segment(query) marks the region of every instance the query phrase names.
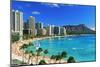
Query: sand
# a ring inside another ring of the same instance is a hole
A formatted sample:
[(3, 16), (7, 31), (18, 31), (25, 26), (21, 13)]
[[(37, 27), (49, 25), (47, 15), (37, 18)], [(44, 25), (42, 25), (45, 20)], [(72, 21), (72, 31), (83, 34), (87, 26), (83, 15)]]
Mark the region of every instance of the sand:
[[(39, 40), (47, 38), (52, 38), (50, 37), (44, 37), (40, 38), (37, 38), (25, 40), (19, 41), (11, 44), (11, 51), (12, 49), (11, 58), (13, 59), (17, 59), (21, 61), (25, 60), (23, 61), (29, 64), (33, 63), (31, 64), (37, 64), (37, 61), (39, 63), (40, 60), (44, 59), (45, 60), (47, 64), (58, 63), (60, 62), (58, 61), (55, 62), (55, 60), (52, 60), (48, 57), (47, 56), (43, 58), (43, 56), (38, 56), (38, 61), (37, 60), (37, 56), (32, 57), (29, 63), (28, 60), (29, 56), (28, 58), (29, 55), (25, 55), (21, 49), (20, 51), (20, 47), (24, 44), (28, 44), (30, 42), (37, 40)], [(61, 60), (60, 64), (61, 63), (67, 63), (67, 61)], [(23, 55), (24, 55), (24, 56), (23, 57)]]

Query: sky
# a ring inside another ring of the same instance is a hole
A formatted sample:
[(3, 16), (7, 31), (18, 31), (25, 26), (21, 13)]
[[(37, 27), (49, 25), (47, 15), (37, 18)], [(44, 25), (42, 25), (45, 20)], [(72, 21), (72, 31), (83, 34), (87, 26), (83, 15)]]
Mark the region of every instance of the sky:
[(43, 22), (45, 26), (46, 25), (49, 25), (47, 24), (59, 26), (68, 25), (73, 25), (84, 24), (88, 27), (92, 29), (96, 28), (95, 27), (96, 20), (95, 17), (96, 13), (95, 10), (96, 12), (96, 7), (94, 6), (78, 5), (72, 4), (64, 4), (52, 3), (36, 2), (28, 2), (22, 1), (24, 2), (20, 1), (13, 1), (11, 5), (12, 10), (18, 10), (22, 12), (23, 12), (24, 18), (24, 22), (26, 22), (30, 15), (31, 16), (32, 16), (36, 18), (36, 22)]

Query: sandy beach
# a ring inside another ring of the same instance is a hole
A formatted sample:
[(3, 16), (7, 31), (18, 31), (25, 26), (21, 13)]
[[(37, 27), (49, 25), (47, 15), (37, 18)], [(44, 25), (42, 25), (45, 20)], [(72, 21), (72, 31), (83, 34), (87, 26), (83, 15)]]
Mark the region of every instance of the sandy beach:
[[(23, 57), (23, 51), (20, 50), (20, 48), (23, 44), (28, 44), (28, 43), (36, 40), (41, 40), (41, 39), (52, 38), (52, 37), (33, 38), (34, 39), (22, 40), (22, 41), (19, 41), (11, 44), (11, 50), (12, 50), (11, 57), (13, 61), (13, 59), (17, 59), (21, 61), (23, 61), (24, 58), (24, 62), (28, 63), (28, 64), (31, 64), (32, 63), (32, 64), (36, 64), (36, 62), (38, 62), (39, 63), (39, 61), (43, 59), (43, 56), (38, 56), (38, 58), (39, 60), (37, 61), (37, 59), (36, 59), (37, 56), (32, 57), (31, 61), (29, 63), (27, 61), (28, 61), (28, 55), (25, 56), (25, 57)], [(47, 64), (52, 64), (52, 63), (59, 63), (59, 61), (55, 62), (55, 60), (51, 60), (49, 57), (46, 56), (46, 57), (44, 57), (44, 59), (46, 61)], [(61, 60), (61, 63), (67, 63), (67, 61)], [(62, 37), (62, 36), (54, 36), (54, 37)], [(63, 37), (64, 37), (64, 36)]]

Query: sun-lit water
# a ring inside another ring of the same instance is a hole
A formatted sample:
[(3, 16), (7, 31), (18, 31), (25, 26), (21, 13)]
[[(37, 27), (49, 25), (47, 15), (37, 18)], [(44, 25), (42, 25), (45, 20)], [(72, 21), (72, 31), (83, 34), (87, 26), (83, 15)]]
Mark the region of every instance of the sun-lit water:
[[(49, 56), (57, 54), (60, 52), (65, 51), (68, 53), (68, 56), (73, 56), (76, 60), (77, 62), (88, 61), (95, 61), (96, 60), (95, 55), (96, 53), (95, 48), (96, 50), (95, 44), (96, 46), (95, 42), (96, 38), (95, 35), (75, 35), (77, 36), (73, 36), (59, 37), (49, 38), (37, 41), (40, 43), (40, 47), (44, 49), (48, 49), (49, 52), (48, 55)], [(34, 51), (33, 49), (35, 48), (30, 47), (30, 49), (32, 49)]]

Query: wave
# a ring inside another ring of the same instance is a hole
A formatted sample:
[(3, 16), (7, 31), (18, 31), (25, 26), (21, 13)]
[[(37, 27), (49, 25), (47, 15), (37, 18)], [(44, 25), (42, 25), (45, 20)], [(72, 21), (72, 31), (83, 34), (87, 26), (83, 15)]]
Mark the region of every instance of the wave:
[(85, 48), (72, 48), (72, 50), (76, 50), (83, 49)]

